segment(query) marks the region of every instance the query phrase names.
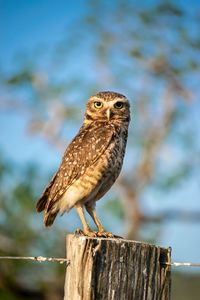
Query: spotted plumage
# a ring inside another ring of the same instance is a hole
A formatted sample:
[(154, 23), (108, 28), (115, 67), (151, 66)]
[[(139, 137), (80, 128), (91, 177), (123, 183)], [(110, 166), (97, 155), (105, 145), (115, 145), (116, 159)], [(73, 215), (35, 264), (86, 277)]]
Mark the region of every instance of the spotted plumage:
[[(96, 215), (95, 204), (112, 186), (119, 174), (122, 166), (126, 144), (130, 117), (129, 103), (126, 97), (118, 93), (112, 92), (100, 92), (88, 100), (83, 124), (78, 133), (69, 145), (66, 150), (59, 168), (42, 195), (37, 204), (37, 208), (38, 212), (45, 211), (44, 222), (45, 226), (51, 226), (58, 212), (63, 214), (75, 206), (83, 224), (83, 233), (90, 236), (100, 235), (109, 236), (112, 234), (106, 233), (102, 225)], [(91, 231), (86, 221), (83, 209), (84, 206), (93, 219), (98, 229), (97, 233)]]

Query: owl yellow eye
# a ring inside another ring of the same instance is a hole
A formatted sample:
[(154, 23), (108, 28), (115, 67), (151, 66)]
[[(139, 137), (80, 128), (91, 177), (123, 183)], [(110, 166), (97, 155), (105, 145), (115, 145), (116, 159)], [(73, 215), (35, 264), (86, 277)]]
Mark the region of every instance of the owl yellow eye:
[(122, 109), (124, 105), (124, 103), (119, 101), (114, 104), (114, 108), (118, 109)]
[(95, 101), (97, 102), (94, 102), (94, 107), (97, 109), (99, 109), (103, 107), (103, 103), (99, 101)]

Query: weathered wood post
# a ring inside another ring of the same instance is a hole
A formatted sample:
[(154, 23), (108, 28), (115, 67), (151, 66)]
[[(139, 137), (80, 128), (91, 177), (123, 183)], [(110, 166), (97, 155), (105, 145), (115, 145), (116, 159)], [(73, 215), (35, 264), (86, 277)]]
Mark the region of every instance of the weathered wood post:
[(171, 252), (170, 248), (166, 249), (145, 243), (130, 240), (118, 239), (91, 238), (69, 234), (67, 237), (67, 259), (71, 261), (66, 271), (65, 288), (65, 300), (155, 300), (170, 300), (170, 266), (165, 263), (170, 263)]

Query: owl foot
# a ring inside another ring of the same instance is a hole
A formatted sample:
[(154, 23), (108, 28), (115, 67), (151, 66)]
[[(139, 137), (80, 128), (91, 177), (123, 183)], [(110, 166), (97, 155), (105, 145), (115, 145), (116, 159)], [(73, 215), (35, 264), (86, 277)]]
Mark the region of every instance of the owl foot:
[(93, 237), (97, 237), (97, 232), (88, 230), (86, 231), (80, 230), (82, 229), (78, 229), (75, 231), (75, 235), (78, 236), (84, 236)]
[(100, 237), (108, 238), (112, 238), (115, 236), (110, 232), (103, 231), (101, 232), (100, 230), (98, 233), (97, 231), (97, 236)]
[(119, 239), (125, 239), (123, 237), (116, 235), (114, 235), (114, 238)]
[(98, 238), (99, 237), (110, 238), (123, 239), (123, 237), (116, 235), (115, 235), (110, 232), (102, 231), (103, 232), (100, 231), (98, 232), (97, 233)]
[(116, 238), (123, 239), (123, 237), (116, 235), (112, 234), (111, 232), (103, 231), (98, 231), (86, 230), (84, 231), (78, 228), (75, 232), (75, 235), (78, 236), (85, 236), (92, 237), (109, 238)]

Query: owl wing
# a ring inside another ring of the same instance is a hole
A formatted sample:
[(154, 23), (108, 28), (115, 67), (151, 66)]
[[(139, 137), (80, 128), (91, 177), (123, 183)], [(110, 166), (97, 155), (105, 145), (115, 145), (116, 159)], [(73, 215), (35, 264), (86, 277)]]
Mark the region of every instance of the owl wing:
[(65, 152), (60, 166), (58, 171), (53, 178), (49, 185), (48, 185), (38, 203), (43, 201), (42, 199), (46, 198), (46, 203), (45, 205), (48, 211), (53, 207), (55, 203), (59, 200), (73, 182), (83, 175), (89, 166), (93, 165), (105, 151), (111, 142), (114, 136), (114, 131), (112, 127), (106, 124), (105, 126), (100, 125), (94, 128), (89, 126), (85, 127), (82, 127), (77, 135), (72, 141), (68, 147)]

